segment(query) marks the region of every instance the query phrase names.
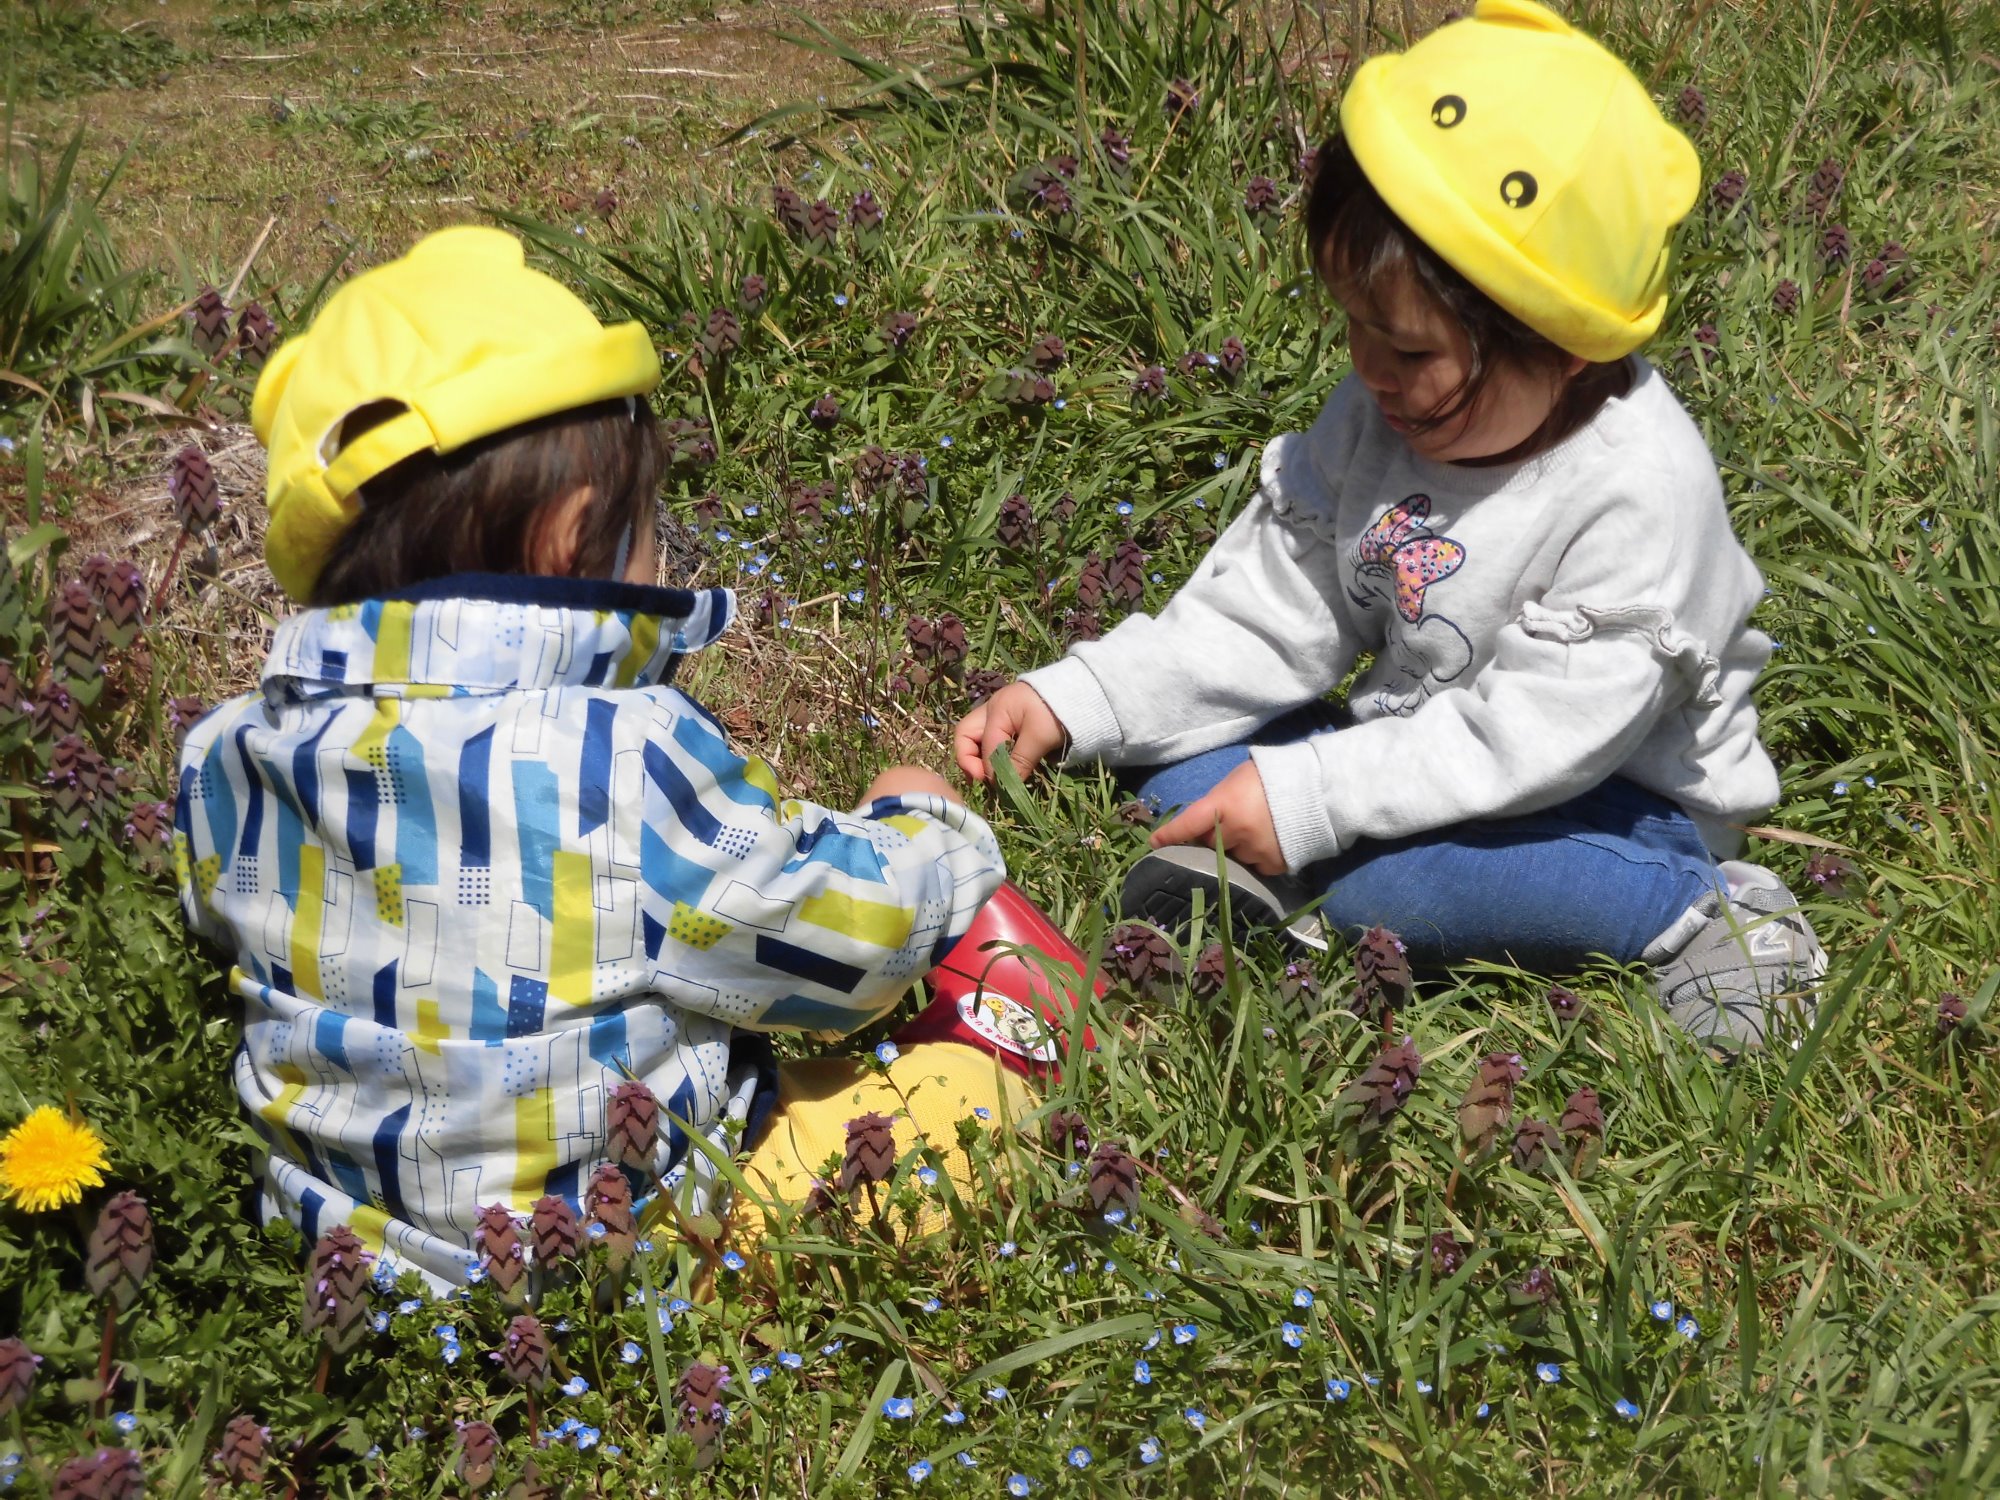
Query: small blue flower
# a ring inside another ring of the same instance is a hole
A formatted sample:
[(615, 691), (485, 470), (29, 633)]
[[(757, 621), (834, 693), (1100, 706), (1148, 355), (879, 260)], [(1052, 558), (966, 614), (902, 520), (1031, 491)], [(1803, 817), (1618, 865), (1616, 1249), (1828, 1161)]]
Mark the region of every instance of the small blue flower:
[(955, 1426), (962, 1425), (966, 1420), (966, 1413), (961, 1409), (953, 1407), (941, 1413), (942, 1419), (947, 1425)]
[(914, 1403), (910, 1397), (892, 1397), (885, 1400), (882, 1405), (882, 1414), (892, 1420), (911, 1420), (914, 1416)]
[(1161, 1446), (1157, 1439), (1149, 1436), (1141, 1441), (1137, 1450), (1139, 1459), (1143, 1465), (1150, 1465), (1156, 1462), (1160, 1458), (1162, 1451)]
[(830, 1357), (839, 1353), (844, 1347), (844, 1340), (837, 1339), (821, 1346), (820, 1353), (824, 1356)]
[(956, 1455), (957, 1461), (965, 1468), (978, 1467), (978, 1461), (969, 1450), (961, 1450)]
[(1380, 1377), (1376, 1374), (1364, 1372), (1362, 1376), (1363, 1381), (1372, 1388), (1381, 1385)]
[(803, 1359), (800, 1354), (790, 1351), (781, 1351), (777, 1357), (779, 1364), (786, 1369), (795, 1370), (802, 1368)]
[(1641, 1413), (1640, 1408), (1629, 1400), (1621, 1397), (1614, 1405), (1614, 1410), (1619, 1417), (1628, 1420), (1637, 1420)]
[(1692, 1341), (1698, 1337), (1700, 1332), (1699, 1324), (1692, 1316), (1683, 1316), (1675, 1324), (1675, 1331), (1687, 1340)]
[(1652, 1303), (1650, 1308), (1651, 1316), (1656, 1320), (1662, 1322), (1671, 1322), (1675, 1314), (1675, 1306), (1671, 1300), (1661, 1299)]
[(371, 1319), (372, 1326), (377, 1333), (387, 1332), (391, 1325), (391, 1319), (389, 1314), (384, 1312), (376, 1312)]
[(891, 1040), (884, 1040), (875, 1047), (874, 1054), (878, 1061), (885, 1066), (895, 1061), (900, 1055), (900, 1051), (895, 1042)]
[(742, 507), (743, 516), (754, 518), (760, 514), (761, 507), (756, 504), (747, 504)]
[(1428, 1395), (1432, 1393), (1433, 1387), (1431, 1383), (1418, 1378), (1415, 1382), (1415, 1388), (1420, 1395)]
[(1026, 1497), (1032, 1489), (1032, 1483), (1026, 1476), (1017, 1472), (1009, 1476), (1006, 1482), (1006, 1488), (1009, 1495), (1016, 1497)]
[(1198, 1431), (1205, 1430), (1207, 1418), (1204, 1412), (1199, 1408), (1190, 1406), (1184, 1409), (1183, 1416), (1188, 1423)]
[(733, 1272), (743, 1271), (747, 1264), (747, 1260), (736, 1250), (732, 1249), (725, 1252), (722, 1257), (722, 1263), (725, 1268)]
[(1127, 1211), (1121, 1208), (1113, 1208), (1102, 1215), (1105, 1222), (1114, 1226), (1122, 1225), (1128, 1217)]
[(944, 434), (938, 440), (938, 446), (941, 448), (949, 448), (953, 446), (954, 438), (949, 434)]
[(1833, 783), (1832, 791), (1835, 796), (1847, 796), (1849, 788), (1847, 781), (1841, 780)]
[(576, 1446), (579, 1451), (584, 1451), (597, 1445), (601, 1438), (601, 1433), (599, 1429), (593, 1426), (581, 1426), (576, 1430), (575, 1437)]
[(1152, 1374), (1149, 1361), (1143, 1358), (1134, 1361), (1133, 1380), (1135, 1384), (1144, 1385), (1150, 1385), (1152, 1381)]
[(1017, 1248), (1016, 1243), (1010, 1240), (1002, 1243), (998, 1248), (998, 1254), (1003, 1258), (1011, 1258), (1016, 1254)]
[(442, 1345), (440, 1352), (440, 1359), (448, 1364), (456, 1363), (461, 1355), (461, 1345), (456, 1342), (449, 1342)]
[(1544, 1384), (1552, 1384), (1559, 1383), (1562, 1378), (1562, 1371), (1559, 1364), (1552, 1362), (1538, 1362), (1533, 1369), (1537, 1380)]
[(579, 1374), (574, 1376), (561, 1387), (564, 1394), (573, 1397), (579, 1397), (589, 1392), (590, 1386), (586, 1378)]
[(1161, 1294), (1155, 1289), (1148, 1288), (1141, 1293), (1142, 1300), (1149, 1302), (1156, 1302), (1161, 1300)]
[(771, 1377), (772, 1371), (770, 1365), (759, 1363), (750, 1367), (749, 1373), (749, 1379), (752, 1385), (760, 1385)]
[(114, 1426), (120, 1433), (129, 1434), (135, 1431), (138, 1425), (138, 1420), (135, 1414), (130, 1412), (121, 1412), (113, 1414), (112, 1421)]
[(931, 1296), (924, 1299), (919, 1305), (921, 1310), (927, 1313), (935, 1313), (941, 1310), (942, 1303), (936, 1296)]
[(1218, 452), (1213, 455), (1212, 463), (1215, 469), (1220, 470), (1226, 467), (1228, 462), (1226, 453)]
[(627, 1340), (622, 1343), (620, 1350), (620, 1357), (622, 1362), (629, 1365), (638, 1363), (643, 1358), (643, 1352), (639, 1344), (631, 1340)]
[(676, 1297), (667, 1302), (667, 1311), (675, 1315), (679, 1315), (690, 1311), (692, 1304), (684, 1298)]
[(992, 1112), (988, 1107), (982, 1106), (976, 1106), (973, 1112), (976, 1118), (982, 1121), (990, 1121), (992, 1117)]
[(1134, 505), (1129, 501), (1119, 501), (1116, 506), (1116, 513), (1122, 517), (1130, 517), (1134, 512)]
[(1169, 1270), (1178, 1273), (1181, 1269), (1181, 1265), (1177, 1257), (1169, 1257), (1167, 1261), (1167, 1266)]
[(1304, 1287), (1298, 1287), (1292, 1295), (1292, 1304), (1295, 1309), (1310, 1309), (1315, 1305), (1316, 1299), (1312, 1290)]
[(933, 1187), (938, 1183), (939, 1175), (935, 1168), (928, 1165), (923, 1165), (918, 1168), (915, 1174), (919, 1182), (926, 1187)]
[(1350, 1397), (1352, 1387), (1348, 1380), (1330, 1376), (1325, 1382), (1325, 1398), (1329, 1401), (1344, 1402)]
[(865, 588), (856, 588), (848, 593), (846, 597), (850, 602), (858, 604), (865, 601), (866, 593)]
[(1482, 1401), (1475, 1410), (1474, 1416), (1478, 1419), (1483, 1420), (1489, 1417), (1491, 1412), (1490, 1402)]
[(1198, 1336), (1199, 1330), (1195, 1323), (1190, 1322), (1172, 1325), (1171, 1336), (1174, 1343), (1181, 1346), (1192, 1344)]
[(666, 1333), (673, 1331), (675, 1323), (668, 1309), (664, 1307), (656, 1308), (657, 1321), (660, 1331)]
[(845, 293), (835, 293), (832, 300), (837, 307), (847, 307), (849, 299)]
[(420, 1311), (423, 1305), (420, 1299), (411, 1298), (400, 1302), (396, 1310), (399, 1315), (409, 1315)]
[(1006, 1387), (997, 1385), (988, 1389), (985, 1394), (991, 1401), (1000, 1402), (1007, 1400), (1009, 1396), (1009, 1392)]
[(1065, 1262), (1061, 1272), (1066, 1275), (1075, 1275), (1077, 1268), (1075, 1261)]
[(1162, 1335), (1156, 1328), (1142, 1344), (1142, 1351), (1150, 1351), (1160, 1343)]
[(1092, 1462), (1093, 1456), (1091, 1452), (1086, 1446), (1076, 1445), (1071, 1448), (1066, 1455), (1066, 1462), (1072, 1467), (1079, 1470), (1088, 1468)]
[(594, 1220), (587, 1225), (586, 1232), (589, 1237), (595, 1240), (602, 1240), (608, 1232), (608, 1228), (603, 1222)]
[(1117, 1268), (1114, 1261), (1108, 1259), (1104, 1262), (1102, 1270), (1104, 1275), (1109, 1276), (1115, 1273)]
[(1871, 775), (1863, 777), (1864, 786), (1873, 789), (1876, 785), (1876, 779)]
[[(1066, 399), (1058, 397), (1052, 404), (1055, 409), (1060, 410), (1066, 409)], [(1926, 529), (1928, 529), (1928, 523), (1926, 523)]]
[(920, 1459), (909, 1465), (906, 1471), (911, 1483), (920, 1483), (927, 1479), (933, 1473), (933, 1465), (927, 1459)]
[(1301, 1348), (1305, 1337), (1305, 1329), (1300, 1325), (1285, 1321), (1281, 1323), (1281, 1339), (1289, 1348), (1296, 1349)]
[(621, 1446), (616, 1444), (606, 1444), (603, 1448), (603, 1453), (608, 1456), (617, 1456), (621, 1455), (623, 1451)]

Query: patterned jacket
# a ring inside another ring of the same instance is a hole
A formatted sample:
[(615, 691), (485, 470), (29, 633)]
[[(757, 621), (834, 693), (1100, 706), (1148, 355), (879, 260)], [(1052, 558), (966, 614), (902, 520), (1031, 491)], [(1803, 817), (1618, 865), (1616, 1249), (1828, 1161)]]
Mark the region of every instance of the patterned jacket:
[(664, 1182), (699, 1209), (715, 1173), (680, 1125), (726, 1157), (770, 1098), (769, 1050), (755, 1031), (849, 1032), (880, 1016), (965, 929), (1004, 874), (991, 829), (965, 806), (930, 795), (880, 799), (851, 815), (781, 797), (768, 766), (735, 755), (714, 719), (670, 681), (679, 656), (710, 644), (734, 617), (733, 595), (583, 581), (463, 575), (387, 600), (297, 614), (278, 628), (261, 686), (202, 719), (183, 747), (174, 852), (190, 925), (227, 951), (245, 1014), (234, 1074), (242, 1103), (269, 1146), (263, 1212), (288, 1218), (309, 1238), (347, 1221), (388, 1259), (449, 1283), (465, 1276), (477, 1208), (498, 1201), (522, 1214), (545, 1193), (575, 1200), (605, 1152), (607, 1092), (626, 1075), (645, 1080), (673, 1120), (655, 1160)]

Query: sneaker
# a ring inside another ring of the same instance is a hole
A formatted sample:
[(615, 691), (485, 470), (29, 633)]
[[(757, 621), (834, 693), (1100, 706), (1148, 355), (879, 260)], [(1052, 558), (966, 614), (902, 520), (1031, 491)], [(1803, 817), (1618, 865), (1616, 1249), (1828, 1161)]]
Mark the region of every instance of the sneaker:
[(1121, 892), (1119, 912), (1124, 919), (1146, 921), (1170, 933), (1191, 926), (1196, 891), (1204, 893), (1206, 911), (1219, 912), (1223, 882), (1218, 876), (1218, 864), (1227, 880), (1232, 934), (1240, 946), (1256, 931), (1279, 928), (1296, 944), (1315, 951), (1325, 951), (1328, 942), (1309, 893), (1285, 877), (1265, 878), (1226, 856), (1219, 860), (1213, 848), (1179, 844), (1153, 851), (1141, 858), (1128, 873)]
[(1725, 1050), (1762, 1047), (1777, 1023), (1811, 1024), (1817, 986), (1827, 970), (1827, 958), (1796, 898), (1772, 872), (1755, 865), (1727, 861), (1718, 867), (1727, 885), (1703, 897), (1648, 946), (1640, 958), (1654, 967), (1654, 981), (1667, 1014), (1694, 1038)]

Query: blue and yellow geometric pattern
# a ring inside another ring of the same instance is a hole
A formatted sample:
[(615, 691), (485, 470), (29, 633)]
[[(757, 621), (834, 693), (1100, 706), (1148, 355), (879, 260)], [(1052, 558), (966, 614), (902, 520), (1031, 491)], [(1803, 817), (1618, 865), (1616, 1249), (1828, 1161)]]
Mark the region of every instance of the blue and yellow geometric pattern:
[(349, 1221), (391, 1259), (446, 1283), (463, 1279), (477, 1208), (505, 1201), (519, 1214), (549, 1192), (575, 1200), (604, 1153), (607, 1093), (626, 1075), (646, 1081), (674, 1120), (654, 1164), (670, 1188), (702, 1207), (714, 1172), (684, 1131), (734, 1151), (761, 1074), (733, 1041), (742, 1031), (852, 1031), (881, 1015), (964, 931), (1005, 873), (990, 828), (966, 807), (937, 796), (886, 798), (850, 814), (780, 797), (768, 767), (734, 754), (712, 716), (669, 682), (676, 659), (713, 642), (734, 615), (732, 595), (555, 579), (469, 576), (426, 586), (409, 597), (299, 613), (279, 626), (259, 691), (223, 705), (190, 732), (182, 753), (175, 854), (189, 922), (227, 951), (246, 1016), (234, 1074), (245, 1108), (270, 1147), (265, 1206), (312, 1236)]

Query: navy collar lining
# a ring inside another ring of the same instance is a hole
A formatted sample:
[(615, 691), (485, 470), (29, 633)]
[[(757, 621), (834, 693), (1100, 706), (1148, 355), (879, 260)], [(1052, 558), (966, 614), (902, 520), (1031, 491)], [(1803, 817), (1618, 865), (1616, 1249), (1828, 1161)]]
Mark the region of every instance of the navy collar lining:
[(509, 604), (538, 605), (569, 609), (620, 611), (671, 619), (685, 619), (697, 609), (698, 596), (693, 590), (627, 583), (616, 580), (535, 575), (464, 572), (420, 582), (384, 596), (386, 600), (417, 603), (462, 598)]

